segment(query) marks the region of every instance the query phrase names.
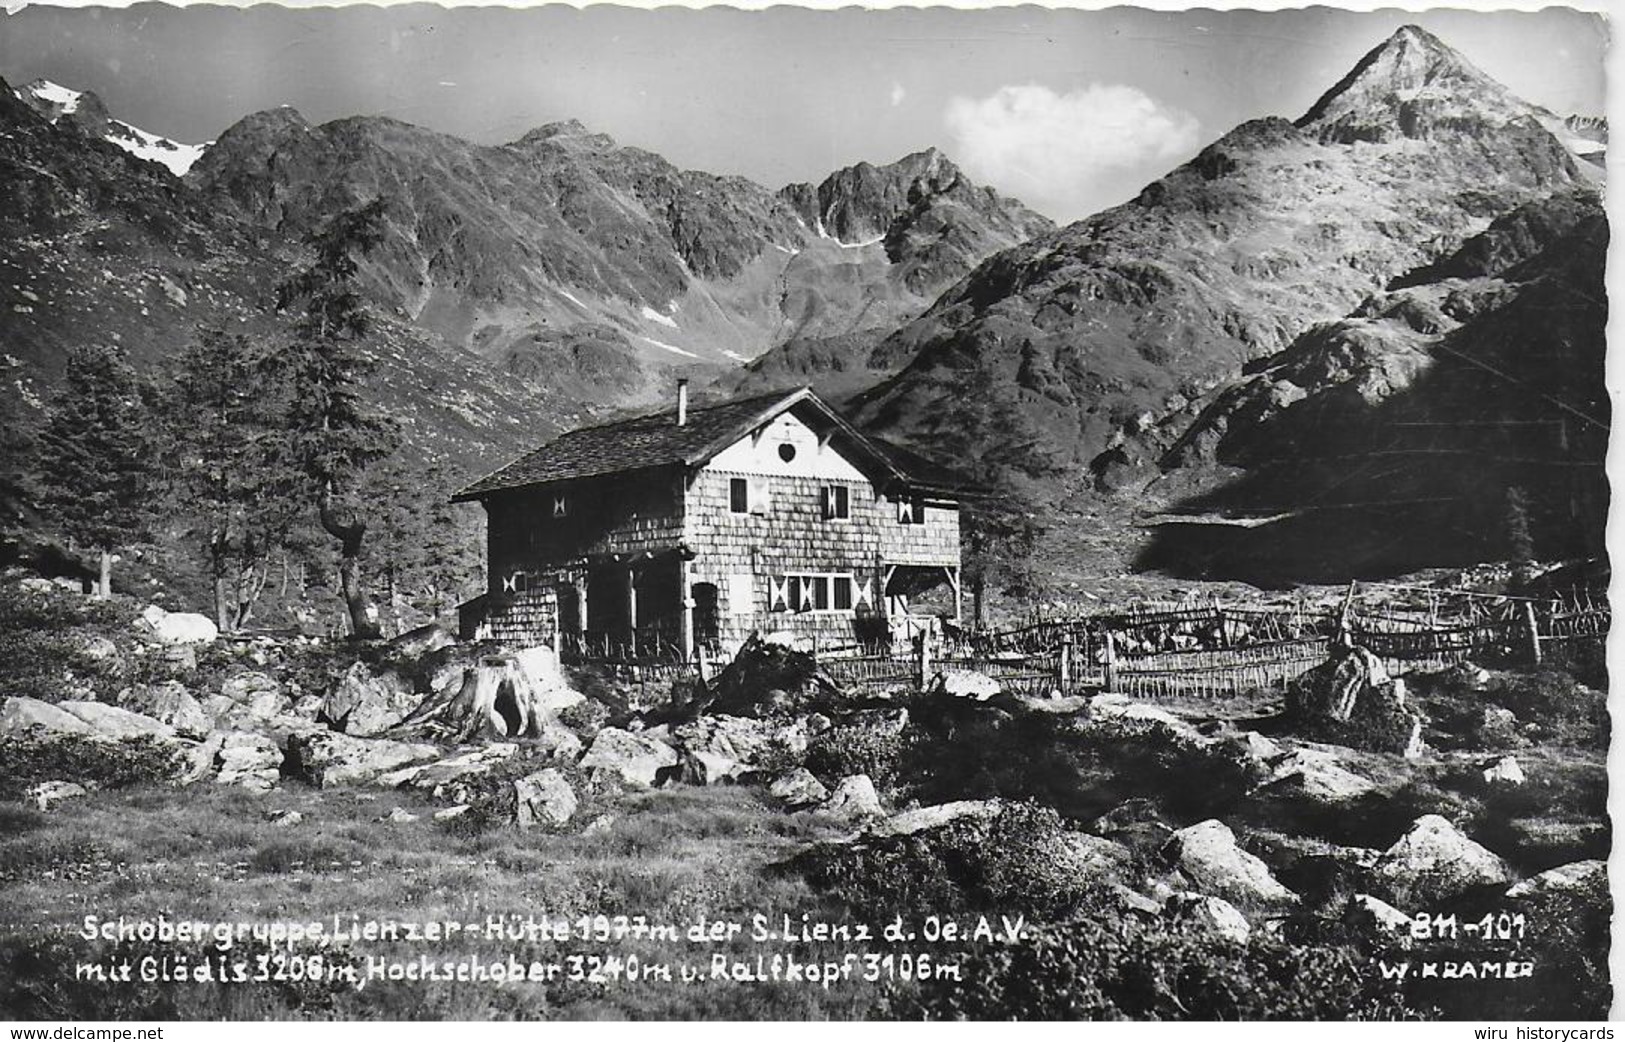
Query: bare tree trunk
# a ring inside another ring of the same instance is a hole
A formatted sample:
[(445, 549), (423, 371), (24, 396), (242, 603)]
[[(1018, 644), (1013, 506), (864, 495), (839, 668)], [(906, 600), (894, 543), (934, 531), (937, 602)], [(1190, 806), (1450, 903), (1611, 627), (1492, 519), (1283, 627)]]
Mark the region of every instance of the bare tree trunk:
[(378, 611), (363, 587), (360, 572), (360, 557), (367, 524), (353, 515), (343, 517), (333, 500), (332, 490), (323, 490), (319, 505), (319, 518), (324, 529), (340, 542), (341, 552), (339, 567), (340, 586), (349, 617), (352, 635), (360, 639), (373, 640), (381, 636)]
[(221, 574), (217, 574), (214, 583), (214, 592), (216, 623), (221, 632), (231, 632), (231, 614), (228, 607), (227, 578)]

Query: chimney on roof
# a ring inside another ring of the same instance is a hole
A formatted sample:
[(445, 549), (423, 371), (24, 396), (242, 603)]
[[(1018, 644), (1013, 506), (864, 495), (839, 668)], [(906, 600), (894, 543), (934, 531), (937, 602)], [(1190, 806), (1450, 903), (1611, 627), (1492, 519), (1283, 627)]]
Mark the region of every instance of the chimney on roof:
[(688, 378), (679, 378), (677, 386), (677, 405), (676, 424), (681, 427), (686, 425), (688, 409)]

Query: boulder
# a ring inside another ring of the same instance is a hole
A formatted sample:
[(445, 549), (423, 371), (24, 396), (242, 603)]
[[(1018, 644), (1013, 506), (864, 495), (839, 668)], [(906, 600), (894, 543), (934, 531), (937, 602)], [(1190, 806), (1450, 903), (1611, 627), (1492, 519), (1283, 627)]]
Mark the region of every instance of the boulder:
[(936, 676), (931, 687), (932, 694), (975, 701), (986, 701), (1001, 693), (1002, 686), (997, 680), (979, 671), (954, 669), (945, 671)]
[(516, 799), (516, 825), (523, 831), (539, 824), (548, 827), (558, 827), (567, 823), (575, 813), (578, 803), (574, 791), (557, 768), (546, 768), (514, 782)]
[(1191, 892), (1180, 892), (1168, 897), (1163, 906), (1163, 914), (1172, 923), (1181, 927), (1209, 932), (1225, 940), (1245, 945), (1253, 932), (1246, 918), (1233, 905), (1219, 897)]
[(214, 775), (218, 767), (219, 755), (224, 746), (225, 734), (216, 730), (198, 744), (185, 746), (184, 769), (176, 781), (183, 786), (193, 784)]
[(963, 800), (904, 811), (870, 825), (866, 831), (870, 836), (883, 837), (907, 835), (938, 828), (965, 818), (989, 820), (1001, 813), (1001, 804), (992, 800)]
[(797, 767), (775, 779), (769, 787), (770, 795), (782, 802), (787, 808), (794, 809), (821, 803), (829, 798), (829, 790), (805, 767)]
[(343, 673), (328, 691), (317, 719), (344, 733), (362, 736), (375, 736), (405, 719), (417, 705), (418, 699), (404, 680), (392, 671), (376, 676), (363, 662), (355, 662)]
[(819, 813), (839, 821), (854, 823), (881, 817), (885, 815), (872, 781), (865, 773), (842, 778), (838, 783), (828, 799), (817, 808)]
[(1548, 894), (1576, 890), (1596, 881), (1606, 886), (1607, 878), (1607, 862), (1600, 859), (1589, 859), (1559, 866), (1542, 872), (1516, 884), (1506, 891), (1506, 897), (1511, 900), (1523, 900)]
[(643, 734), (635, 734), (618, 728), (606, 727), (599, 731), (579, 765), (584, 769), (603, 771), (617, 776), (630, 785), (655, 786), (663, 769), (677, 766), (679, 757), (676, 751), (663, 742)]
[(264, 819), (274, 828), (291, 828), (303, 822), (303, 814), (296, 810), (284, 808), (267, 812)]
[(1521, 785), (1527, 780), (1519, 762), (1511, 755), (1494, 760), (1482, 767), (1481, 774), (1485, 782), (1492, 786), (1516, 787)]
[(599, 814), (582, 829), (582, 835), (598, 835), (606, 833), (612, 830), (617, 820), (613, 814)]
[(740, 649), (737, 655), (715, 678), (711, 685), (709, 708), (714, 712), (747, 717), (793, 715), (837, 707), (849, 701), (847, 693), (817, 666), (816, 661), (793, 640), (764, 639), (753, 634)]
[(65, 733), (90, 734), (95, 732), (90, 724), (56, 705), (28, 697), (17, 696), (6, 699), (0, 706), (0, 734), (22, 733), (35, 728), (54, 734)]
[(130, 738), (150, 735), (161, 738), (174, 738), (175, 730), (167, 724), (148, 716), (115, 706), (97, 702), (66, 701), (59, 704), (58, 708), (84, 722), (95, 735), (108, 738)]
[(1475, 729), (1475, 740), (1480, 747), (1512, 747), (1526, 744), (1520, 733), (1520, 721), (1512, 710), (1498, 706), (1490, 706), (1483, 708)]
[(756, 774), (752, 768), (726, 756), (705, 750), (681, 749), (674, 779), (683, 784), (705, 786), (739, 783)]
[(479, 788), (480, 779), (518, 751), (518, 746), (510, 742), (493, 744), (424, 764), (413, 765), (379, 775), (372, 781), (377, 785), (390, 788), (403, 787), (421, 791), (436, 799), (454, 803), (472, 802)]
[(244, 671), (232, 675), (223, 682), (220, 695), (205, 702), (205, 707), (220, 723), (239, 728), (250, 727), (279, 715), (289, 708), (289, 702), (280, 683), (269, 675), (256, 671)]
[(185, 685), (174, 679), (135, 688), (130, 694), (127, 701), (131, 707), (172, 728), (175, 733), (183, 737), (199, 740), (206, 738), (214, 729), (214, 721)]
[(1105, 693), (1091, 697), (1088, 706), (1089, 719), (1130, 724), (1161, 730), (1170, 740), (1201, 746), (1207, 745), (1211, 740), (1189, 722), (1160, 707), (1134, 702), (1119, 694)]
[(185, 612), (169, 612), (156, 605), (149, 605), (141, 614), (136, 625), (162, 644), (171, 645), (194, 644), (211, 644), (219, 637), (218, 628), (214, 622), (204, 615)]
[(1396, 934), (1407, 936), (1413, 918), (1385, 901), (1368, 894), (1356, 894), (1350, 900), (1344, 912), (1343, 921), (1349, 925), (1378, 934)]
[(805, 722), (777, 723), (752, 718), (723, 715), (705, 715), (670, 728), (671, 741), (681, 749), (703, 752), (755, 767), (785, 755), (795, 757), (804, 754), (808, 748), (809, 735)]
[(1375, 782), (1342, 766), (1336, 754), (1323, 749), (1299, 747), (1273, 763), (1271, 775), (1253, 790), (1278, 793), (1296, 793), (1318, 802), (1333, 804), (1342, 803), (1366, 794), (1376, 788)]
[(1376, 874), (1398, 894), (1419, 905), (1427, 906), (1449, 901), (1477, 887), (1507, 885), (1512, 875), (1501, 858), (1469, 838), (1442, 816), (1430, 814), (1417, 818), (1403, 836), (1383, 854), (1374, 867)]
[(126, 662), (116, 643), (103, 635), (91, 635), (84, 640), (80, 650), (83, 657), (103, 665), (104, 669), (116, 675), (124, 673)]
[(420, 816), (412, 813), (400, 807), (394, 807), (389, 814), (379, 820), (395, 824), (410, 824), (420, 820)]
[(274, 741), (266, 735), (247, 731), (231, 731), (220, 735), (220, 746), (216, 756), (216, 784), (235, 785), (253, 792), (267, 792), (279, 783), (284, 756)]
[(1057, 857), (1063, 863), (1071, 866), (1073, 874), (1078, 878), (1097, 879), (1114, 875), (1127, 864), (1131, 856), (1129, 849), (1121, 843), (1088, 833), (1068, 831), (1061, 833), (1057, 841)]
[(1423, 753), (1421, 716), (1407, 706), (1404, 682), (1390, 677), (1380, 658), (1365, 648), (1344, 644), (1335, 647), (1327, 661), (1294, 679), (1287, 689), (1287, 715), (1301, 735), (1367, 750), (1397, 753), (1412, 759)]
[(291, 734), (288, 740), (287, 759), (290, 770), (297, 777), (320, 788), (366, 782), (398, 768), (439, 757), (441, 749), (431, 744), (358, 737), (329, 731), (308, 731)]
[(43, 812), (50, 811), (57, 803), (87, 795), (87, 789), (82, 785), (73, 782), (54, 780), (39, 783), (29, 788), (24, 795), (24, 802)]
[(1277, 908), (1297, 903), (1297, 896), (1276, 880), (1265, 863), (1239, 846), (1232, 831), (1223, 823), (1214, 818), (1174, 832), (1162, 852), (1199, 890), (1253, 907)]
[(435, 812), (431, 815), (436, 822), (443, 822), (452, 820), (462, 816), (471, 810), (471, 806), (467, 804), (458, 804)]

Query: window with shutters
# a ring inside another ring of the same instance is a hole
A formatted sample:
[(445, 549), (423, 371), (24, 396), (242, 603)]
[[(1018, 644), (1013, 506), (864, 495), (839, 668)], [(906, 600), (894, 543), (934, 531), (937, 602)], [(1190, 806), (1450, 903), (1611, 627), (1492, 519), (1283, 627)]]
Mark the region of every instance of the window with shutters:
[(772, 484), (770, 478), (764, 476), (749, 479), (749, 512), (756, 515), (768, 515), (772, 509)]
[(804, 613), (839, 613), (852, 612), (860, 603), (869, 604), (871, 587), (869, 583), (858, 584), (851, 573), (795, 573), (771, 581), (771, 610), (777, 612)]
[(743, 478), (731, 478), (730, 483), (730, 513), (743, 514), (750, 512), (749, 480)]
[(843, 485), (824, 486), (822, 495), (823, 516), (824, 520), (844, 520), (850, 518), (850, 489)]

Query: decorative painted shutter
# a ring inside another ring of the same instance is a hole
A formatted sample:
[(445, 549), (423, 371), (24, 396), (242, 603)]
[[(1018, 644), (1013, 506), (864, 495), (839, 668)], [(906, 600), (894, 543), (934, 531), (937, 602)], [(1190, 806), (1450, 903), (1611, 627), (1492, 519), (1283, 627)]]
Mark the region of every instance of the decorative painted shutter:
[(519, 576), (518, 573), (514, 573), (502, 579), (502, 584), (503, 592), (510, 593), (517, 592), (517, 585)]
[(835, 516), (835, 489), (831, 486), (825, 486), (821, 488), (822, 516), (827, 521)]
[(800, 586), (800, 610), (806, 612), (814, 609), (813, 582), (809, 577), (803, 577)]
[(856, 590), (855, 605), (863, 607), (872, 607), (873, 603), (871, 584), (871, 580), (865, 580), (856, 585)]
[(771, 479), (766, 477), (750, 478), (750, 511), (755, 514), (768, 514), (772, 511)]
[(566, 497), (561, 494), (552, 496), (552, 516), (555, 518), (561, 518), (567, 516), (567, 506)]
[(770, 579), (771, 592), (770, 605), (770, 611), (785, 611), (788, 606), (788, 579)]

